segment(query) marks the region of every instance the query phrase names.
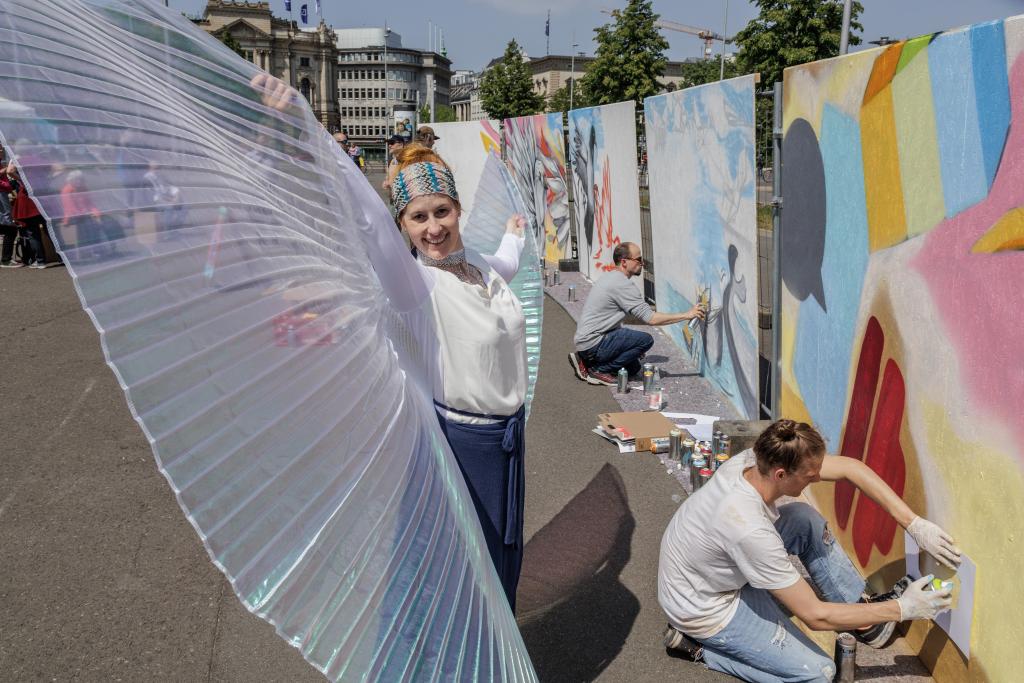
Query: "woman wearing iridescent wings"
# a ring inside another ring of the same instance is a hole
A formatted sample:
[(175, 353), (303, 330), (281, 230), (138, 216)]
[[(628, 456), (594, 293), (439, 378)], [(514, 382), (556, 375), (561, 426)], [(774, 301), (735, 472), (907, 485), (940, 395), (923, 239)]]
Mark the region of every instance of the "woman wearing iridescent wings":
[[(523, 308), (508, 284), (516, 276), (524, 245), (525, 218), (519, 214), (506, 219), (505, 234), (493, 257), (465, 247), (460, 230), (461, 207), (452, 171), (435, 152), (417, 143), (400, 150), (391, 195), (399, 227), (410, 237), (416, 259), (383, 258), (386, 248), (368, 248), (371, 259), (382, 258), (374, 269), (390, 299), (408, 298), (408, 282), (422, 280), (428, 285), (415, 290), (430, 292), (406, 322), (426, 359), (439, 421), (468, 486), (491, 557), (513, 611), (523, 552), (525, 409), (529, 382)], [(252, 83), (264, 92), (264, 102), (276, 108), (288, 108), (297, 93), (274, 77), (259, 75)]]
[(528, 381), (524, 315), (520, 303), (508, 285), (517, 272), (524, 243), (525, 218), (517, 214), (507, 220), (505, 236), (494, 256), (482, 255), (464, 246), (459, 225), (461, 209), (452, 172), (438, 155), (425, 147), (414, 143), (398, 154), (398, 171), (390, 192), (400, 228), (407, 234), (418, 256), (408, 267), (419, 269), (432, 283), (430, 301), (424, 305), (434, 323), (440, 361), (432, 392), (440, 424), (468, 485), (491, 556), (513, 610), (523, 554), (524, 454), (525, 448), (524, 425)]

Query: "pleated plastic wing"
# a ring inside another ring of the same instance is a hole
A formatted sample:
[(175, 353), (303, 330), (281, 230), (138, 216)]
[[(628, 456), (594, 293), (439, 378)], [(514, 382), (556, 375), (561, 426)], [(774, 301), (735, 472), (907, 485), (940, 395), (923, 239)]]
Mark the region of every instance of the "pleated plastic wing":
[(528, 417), (539, 369), (543, 315), (543, 276), (537, 237), (537, 227), (514, 180), (505, 165), (497, 155), (489, 154), (474, 199), (473, 208), (463, 228), (463, 240), (467, 246), (481, 253), (494, 253), (500, 243), (505, 231), (506, 222), (511, 215), (520, 214), (528, 221), (524, 232), (525, 244), (521, 257), (519, 271), (509, 285), (521, 303), (525, 318), (527, 366), (529, 378), (525, 403)]
[(429, 292), (427, 280), (410, 275), (404, 296), (385, 297), (374, 269), (410, 260), (384, 204), (315, 118), (305, 100), (275, 110), (250, 83), (259, 71), (173, 11), (148, 0), (0, 0), (0, 134), (44, 216), (131, 408), (186, 516), (246, 607), (269, 622), (316, 667), (334, 680), (535, 680), (536, 676), (484, 545), (470, 497), (440, 430), (429, 397), (429, 364), (410, 327)]

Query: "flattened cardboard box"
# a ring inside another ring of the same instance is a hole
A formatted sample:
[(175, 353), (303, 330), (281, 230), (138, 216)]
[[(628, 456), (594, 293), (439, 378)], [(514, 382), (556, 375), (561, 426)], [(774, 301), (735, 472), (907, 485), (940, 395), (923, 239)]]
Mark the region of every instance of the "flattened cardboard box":
[(598, 420), (600, 427), (610, 434), (615, 435), (624, 440), (635, 439), (636, 451), (652, 451), (652, 439), (668, 437), (669, 433), (675, 426), (673, 422), (658, 412), (621, 412), (598, 414)]

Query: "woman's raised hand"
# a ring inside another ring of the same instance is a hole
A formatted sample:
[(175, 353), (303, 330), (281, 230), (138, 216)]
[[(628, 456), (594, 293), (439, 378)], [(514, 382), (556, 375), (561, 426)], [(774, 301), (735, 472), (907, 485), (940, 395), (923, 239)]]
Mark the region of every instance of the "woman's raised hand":
[(515, 214), (510, 217), (506, 223), (506, 233), (513, 234), (518, 237), (522, 237), (526, 226), (526, 220), (524, 216), (520, 214)]
[(281, 80), (269, 74), (261, 72), (252, 78), (250, 83), (256, 90), (260, 92), (262, 101), (266, 106), (283, 111), (297, 104), (299, 95), (296, 90)]

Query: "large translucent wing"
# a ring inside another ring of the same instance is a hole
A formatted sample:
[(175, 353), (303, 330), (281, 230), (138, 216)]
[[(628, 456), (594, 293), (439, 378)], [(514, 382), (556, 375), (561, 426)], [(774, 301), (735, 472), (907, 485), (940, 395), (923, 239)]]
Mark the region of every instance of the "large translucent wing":
[(428, 393), (430, 356), (422, 351), (429, 321), (417, 306), (429, 292), (412, 267), (402, 294), (385, 299), (371, 263), (406, 267), (411, 261), (380, 198), (318, 123), (305, 101), (269, 108), (250, 82), (258, 71), (176, 13), (148, 0), (4, 0), (0, 5), (0, 133), (45, 218), (125, 394), (179, 503), (242, 602), (328, 676), (338, 680), (535, 680), (535, 675), (487, 553), (471, 500), (436, 421)]
[(538, 227), (511, 175), (498, 156), (492, 153), (487, 160), (474, 199), (473, 209), (463, 228), (463, 238), (467, 246), (481, 253), (488, 254), (495, 252), (504, 236), (508, 218), (516, 213), (526, 217), (528, 224), (525, 234), (525, 246), (522, 253), (518, 273), (508, 285), (519, 300), (525, 316), (528, 380), (528, 387), (525, 403), (528, 416), (533, 397), (540, 361), (543, 314), (543, 275), (537, 235), (543, 226)]

